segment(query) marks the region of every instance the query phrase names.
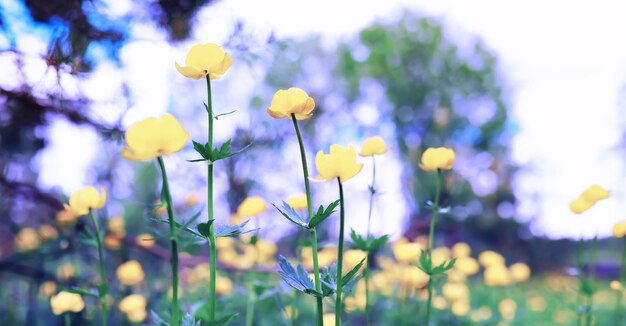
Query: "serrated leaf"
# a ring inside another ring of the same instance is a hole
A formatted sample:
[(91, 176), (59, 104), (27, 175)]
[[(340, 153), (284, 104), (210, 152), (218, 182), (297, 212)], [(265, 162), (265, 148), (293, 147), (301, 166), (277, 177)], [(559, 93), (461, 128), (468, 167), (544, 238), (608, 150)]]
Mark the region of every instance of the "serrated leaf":
[(232, 237), (252, 232), (257, 229), (243, 230), (243, 229), (250, 220), (244, 222), (233, 226), (220, 224), (214, 226), (215, 236), (218, 237)]
[(318, 294), (313, 283), (308, 274), (301, 264), (298, 264), (297, 271), (289, 261), (283, 256), (279, 254), (278, 261), (280, 270), (278, 272), (281, 276), (285, 282), (293, 288), (301, 292), (314, 295)]
[(152, 321), (151, 325), (156, 326), (170, 326), (170, 324), (161, 318), (154, 310), (150, 310), (150, 320)]
[(188, 313), (186, 313), (181, 323), (181, 326), (200, 326), (200, 320), (196, 321), (196, 319)]
[(192, 140), (192, 143), (195, 151), (199, 154), (205, 159), (207, 159), (209, 158), (206, 147), (207, 144), (204, 145), (198, 142)]
[(419, 259), (419, 263), (420, 264), (414, 265), (428, 275), (431, 275), (432, 269), (432, 267), (430, 259), (427, 253), (423, 250), (422, 249), (420, 255)]
[[(183, 231), (188, 233), (199, 238), (199, 239), (206, 240), (204, 236), (196, 231), (188, 227), (184, 227), (179, 223), (175, 221), (174, 220), (174, 225), (176, 226), (179, 231)], [(165, 224), (169, 225), (169, 221), (167, 219), (155, 218), (150, 218), (151, 220)]]
[(308, 228), (313, 228), (315, 227), (329, 217), (334, 212), (336, 207), (339, 205), (340, 201), (341, 200), (337, 200), (331, 203), (325, 208), (321, 205), (316, 213), (311, 219), (308, 224)]
[(367, 256), (365, 256), (356, 266), (342, 277), (342, 285), (341, 283), (342, 288), (354, 278), (355, 278), (357, 272), (360, 270), (367, 258)]
[(291, 222), (299, 226), (304, 228), (308, 228), (308, 225), (300, 216), (287, 202), (283, 201), (283, 209), (278, 208), (275, 204), (272, 204), (281, 214), (282, 215)]

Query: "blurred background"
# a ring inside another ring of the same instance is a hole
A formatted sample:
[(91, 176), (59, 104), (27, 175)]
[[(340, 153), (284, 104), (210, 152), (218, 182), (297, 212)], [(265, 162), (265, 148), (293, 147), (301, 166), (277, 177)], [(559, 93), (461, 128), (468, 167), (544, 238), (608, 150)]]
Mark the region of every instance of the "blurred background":
[[(127, 162), (120, 156), (125, 128), (137, 121), (168, 112), (176, 115), (195, 141), (206, 141), (205, 82), (184, 78), (174, 69), (174, 62), (182, 63), (191, 45), (210, 42), (221, 44), (233, 57), (234, 65), (222, 79), (213, 83), (214, 110), (219, 114), (237, 110), (214, 123), (217, 143), (232, 139), (234, 149), (253, 143), (245, 153), (220, 162), (216, 168), (216, 215), (219, 223), (227, 223), (245, 197), (255, 195), (276, 204), (303, 192), (297, 143), (291, 122), (271, 119), (265, 112), (276, 89), (294, 87), (305, 89), (318, 103), (313, 118), (302, 123), (310, 166), (315, 153), (335, 143), (360, 147), (365, 138), (382, 135), (391, 151), (377, 160), (378, 197), (372, 221), (374, 234), (413, 238), (426, 234), (431, 213), (425, 206), (434, 194), (434, 179), (417, 167), (421, 154), (427, 147), (454, 147), (458, 156), (453, 172), (445, 174), (449, 187), (443, 198), (450, 211), (439, 220), (437, 231), (445, 244), (466, 241), (479, 250), (496, 249), (539, 270), (564, 270), (570, 265), (576, 239), (599, 236), (606, 251), (606, 276), (618, 273), (610, 237), (613, 224), (624, 219), (624, 108), (626, 104), (626, 47), (622, 43), (624, 5), (566, 1), (502, 3), (498, 1), (321, 1), (297, 3), (288, 1), (96, 0), (92, 1), (0, 0), (0, 217), (0, 278), (20, 276), (39, 281), (55, 278), (48, 267), (60, 265), (72, 254), (80, 254), (81, 246), (72, 240), (27, 257), (15, 253), (16, 238), (22, 228), (58, 224), (58, 213), (71, 192), (87, 185), (106, 186), (110, 198), (104, 215), (124, 217), (128, 237), (151, 231), (156, 226), (149, 221), (160, 186), (156, 165)], [(175, 201), (181, 204), (181, 217), (201, 209), (206, 194), (206, 169), (201, 163), (186, 163), (196, 155), (191, 147), (167, 160)], [(365, 233), (371, 176), (371, 160), (359, 159), (365, 166), (361, 174), (346, 184), (348, 228)], [(256, 220), (261, 236), (288, 247), (295, 238), (295, 229), (271, 209)], [(583, 215), (575, 216), (568, 204), (593, 182), (611, 190), (611, 197)], [(313, 183), (314, 203), (325, 204), (338, 197), (334, 183)], [(335, 241), (337, 218), (325, 223), (321, 241)], [(192, 244), (187, 251), (192, 255), (202, 250)], [(187, 206), (191, 197), (201, 202), (193, 208)], [(75, 232), (85, 227), (79, 219)]]

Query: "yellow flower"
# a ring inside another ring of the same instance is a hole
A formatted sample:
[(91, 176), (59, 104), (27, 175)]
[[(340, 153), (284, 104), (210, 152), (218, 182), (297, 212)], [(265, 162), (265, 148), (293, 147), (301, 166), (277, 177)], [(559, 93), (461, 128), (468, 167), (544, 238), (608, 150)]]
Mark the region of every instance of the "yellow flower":
[(195, 194), (191, 193), (192, 194), (189, 194), (185, 200), (184, 204), (187, 206), (193, 206), (197, 205), (199, 201), (198, 200), (197, 196)]
[(606, 190), (602, 187), (596, 184), (594, 184), (585, 190), (581, 196), (581, 198), (590, 203), (594, 204), (598, 201), (603, 199), (607, 199), (609, 196), (609, 191)]
[(233, 284), (231, 280), (227, 277), (219, 276), (219, 274), (216, 278), (216, 293), (219, 295), (228, 295), (232, 293), (233, 289)]
[(452, 304), (451, 309), (452, 313), (457, 317), (464, 316), (468, 314), (470, 310), (470, 306), (468, 302), (466, 301), (457, 301)]
[(462, 258), (458, 258), (455, 264), (454, 268), (464, 274), (468, 276), (470, 276), (476, 274), (479, 270), (479, 265), (477, 261), (473, 258), (471, 257), (460, 257)]
[(242, 218), (246, 218), (256, 216), (263, 213), (268, 209), (266, 204), (262, 198), (258, 196), (251, 196), (246, 198), (245, 198), (243, 202), (238, 206), (236, 215)]
[(288, 200), (288, 204), (295, 210), (304, 210), (308, 208), (308, 204), (306, 195), (302, 194), (303, 195), (299, 195), (292, 197)]
[(505, 264), (505, 260), (503, 256), (494, 251), (488, 250), (482, 252), (481, 253), (478, 258), (478, 262), (485, 267), (488, 267), (492, 265), (503, 265)]
[(123, 240), (117, 236), (112, 234), (108, 234), (104, 237), (103, 242), (105, 247), (110, 250), (117, 250), (121, 248), (123, 244)]
[(578, 198), (570, 203), (570, 210), (576, 214), (580, 214), (587, 210), (593, 206), (594, 205), (581, 198)]
[(510, 284), (511, 278), (508, 269), (503, 265), (495, 264), (497, 265), (491, 265), (486, 268), (483, 275), (486, 286), (506, 286)]
[(622, 285), (619, 281), (615, 280), (614, 280), (610, 282), (610, 287), (612, 290), (619, 291), (622, 289)]
[(44, 241), (55, 239), (58, 237), (58, 233), (57, 229), (52, 226), (48, 224), (41, 224), (38, 229), (39, 237)]
[(104, 207), (107, 199), (107, 195), (106, 191), (104, 187), (101, 188), (101, 195), (94, 187), (88, 186), (83, 188), (72, 193), (70, 197), (69, 204), (72, 210), (79, 215), (84, 215), (88, 213), (90, 209), (98, 209)]
[(434, 248), (431, 254), (433, 266), (438, 266), (442, 264), (446, 261), (450, 259), (450, 250), (446, 247), (437, 247), (439, 248)]
[(514, 319), (516, 313), (517, 305), (515, 301), (509, 298), (508, 298), (501, 301), (498, 306), (500, 313), (504, 319), (509, 320), (513, 320), (513, 317)]
[(125, 136), (126, 147), (122, 151), (122, 156), (128, 160), (135, 161), (147, 161), (162, 156), (169, 155), (182, 150), (189, 138), (189, 134), (180, 124), (175, 117), (169, 114), (165, 114), (159, 118), (147, 118), (134, 124), (126, 131)]
[(192, 46), (185, 59), (185, 66), (181, 67), (178, 63), (175, 63), (176, 68), (183, 76), (197, 80), (208, 76), (211, 80), (219, 79), (231, 66), (233, 62), (231, 56), (222, 49), (219, 45), (211, 43), (201, 44)]
[(144, 272), (139, 262), (134, 260), (130, 260), (122, 264), (117, 268), (116, 273), (117, 277), (122, 284), (130, 286), (134, 285), (140, 282), (144, 279)]
[(297, 120), (304, 120), (309, 118), (315, 106), (315, 102), (304, 90), (297, 88), (290, 88), (287, 90), (278, 90), (273, 97), (271, 106), (267, 109), (267, 113), (274, 118), (290, 118), (293, 113)]
[(59, 226), (64, 227), (69, 225), (75, 222), (78, 214), (72, 210), (70, 206), (66, 204), (64, 204), (64, 209), (60, 211), (57, 212), (55, 218), (56, 221)]
[[(351, 249), (344, 252), (344, 264), (343, 268), (345, 272), (347, 272), (353, 269), (356, 265), (360, 263), (362, 259), (366, 258), (367, 254), (365, 251), (357, 249)], [(368, 263), (365, 261), (363, 266)]]
[(323, 325), (326, 326), (335, 326), (336, 324), (335, 314), (333, 313), (325, 313), (323, 316)]
[(154, 247), (155, 243), (155, 238), (152, 234), (148, 233), (141, 233), (143, 234), (139, 234), (136, 238), (136, 242), (138, 246), (145, 248), (149, 248), (147, 249)]
[(613, 226), (613, 236), (617, 238), (620, 238), (626, 236), (626, 221), (621, 222), (617, 223)]
[(320, 175), (317, 179), (327, 181), (339, 178), (341, 183), (343, 183), (355, 176), (361, 171), (363, 164), (356, 164), (356, 152), (352, 146), (348, 147), (347, 149), (335, 144), (331, 145), (329, 154), (324, 154), (323, 151), (319, 151), (316, 156), (315, 161), (317, 170)]
[(66, 312), (79, 312), (84, 309), (84, 302), (81, 296), (78, 294), (63, 291), (52, 297), (50, 302), (51, 304), (52, 310), (55, 315), (60, 315)]
[(445, 298), (444, 298), (440, 296), (437, 296), (433, 298), (432, 303), (433, 307), (439, 310), (443, 310), (447, 309), (448, 305), (448, 303)]
[(442, 147), (437, 148), (429, 148), (422, 154), (421, 161), (419, 165), (422, 170), (427, 171), (434, 171), (439, 169), (444, 170), (450, 170), (454, 164), (455, 158), (455, 154), (454, 150), (448, 148)]
[(47, 298), (51, 297), (56, 291), (57, 289), (56, 283), (52, 281), (47, 281), (43, 283), (42, 283), (40, 287), (39, 292), (40, 296)]
[(460, 300), (467, 301), (469, 297), (469, 289), (467, 285), (463, 283), (445, 283), (442, 289), (442, 292), (444, 297), (451, 302), (455, 302)]
[(387, 148), (383, 139), (379, 136), (376, 136), (369, 138), (364, 141), (363, 146), (359, 155), (363, 157), (378, 155), (381, 155), (387, 152)]
[(123, 217), (119, 216), (115, 216), (115, 217), (110, 218), (107, 223), (107, 228), (110, 232), (119, 237), (125, 237), (126, 233), (125, 226), (125, 221)]
[(130, 322), (135, 323), (142, 323), (147, 317), (147, 312), (144, 308), (143, 310), (137, 310), (130, 312), (127, 316)]
[(531, 273), (531, 271), (528, 265), (523, 263), (515, 263), (509, 267), (509, 271), (512, 278), (514, 282), (519, 283), (527, 281), (530, 277)]
[(460, 242), (455, 244), (452, 248), (452, 256), (457, 258), (468, 257), (470, 256), (471, 252), (471, 248), (468, 244), (463, 242)]
[(139, 294), (132, 294), (125, 297), (119, 302), (118, 307), (121, 312), (128, 314), (134, 311), (139, 310), (145, 310), (147, 305), (147, 301), (145, 297)]
[(57, 269), (56, 273), (58, 278), (63, 281), (66, 281), (72, 278), (76, 275), (76, 268), (70, 263), (66, 263), (57, 267)]
[(37, 249), (41, 244), (38, 233), (34, 228), (30, 227), (26, 227), (21, 229), (20, 230), (15, 239), (15, 246), (18, 251), (29, 251)]
[(410, 242), (405, 243), (399, 243), (393, 246), (392, 249), (393, 254), (396, 260), (401, 263), (405, 263), (410, 264), (408, 263), (418, 262), (422, 250), (423, 250), (422, 246), (418, 243)]

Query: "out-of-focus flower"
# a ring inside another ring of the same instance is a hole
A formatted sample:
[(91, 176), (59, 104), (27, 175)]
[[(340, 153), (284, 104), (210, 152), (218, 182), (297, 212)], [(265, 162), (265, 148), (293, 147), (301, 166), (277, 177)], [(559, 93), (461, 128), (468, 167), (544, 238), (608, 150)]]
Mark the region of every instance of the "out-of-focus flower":
[(107, 223), (107, 227), (108, 231), (109, 231), (115, 235), (122, 238), (126, 236), (125, 223), (125, 221), (123, 217), (119, 216), (115, 216), (115, 217), (110, 218)]
[(115, 235), (111, 234), (107, 234), (103, 239), (103, 243), (106, 248), (110, 250), (118, 250), (122, 247), (123, 241), (121, 238)]
[(517, 283), (521, 283), (527, 281), (530, 277), (531, 273), (531, 269), (530, 268), (527, 264), (521, 263), (515, 263), (509, 267), (509, 270), (512, 280)]
[(274, 257), (277, 252), (278, 248), (276, 244), (270, 241), (263, 239), (257, 239), (255, 244), (255, 248), (257, 251), (258, 259), (257, 263), (261, 264), (273, 261)]
[(75, 222), (78, 216), (76, 212), (72, 210), (70, 206), (66, 204), (64, 204), (64, 209), (56, 213), (55, 219), (58, 225), (62, 227), (65, 227)]
[(293, 197), (292, 197), (288, 200), (288, 204), (295, 210), (304, 210), (308, 208), (308, 204), (306, 195), (302, 194), (301, 195), (297, 195)]
[(609, 283), (611, 290), (619, 291), (623, 289), (622, 285), (619, 281), (615, 280), (614, 280)]
[(400, 271), (400, 283), (405, 287), (409, 289), (415, 289), (423, 287), (429, 281), (429, 276), (421, 270), (412, 266), (408, 266)]
[(185, 61), (185, 66), (180, 66), (177, 62), (175, 65), (177, 71), (187, 78), (191, 78), (197, 80), (208, 77), (212, 80), (215, 80), (221, 78), (231, 66), (233, 62), (231, 56), (218, 45), (213, 43), (193, 45), (187, 55)]
[(57, 286), (55, 282), (51, 281), (47, 281), (42, 283), (39, 290), (39, 294), (41, 297), (48, 298), (55, 294), (57, 290)]
[(364, 141), (363, 146), (359, 155), (363, 157), (378, 155), (381, 155), (387, 152), (387, 148), (383, 139), (379, 136), (376, 136), (369, 138)]
[(451, 269), (453, 270), (450, 270), (446, 273), (448, 282), (455, 283), (461, 283), (466, 281), (468, 275), (459, 270), (455, 268)]
[(510, 285), (511, 281), (511, 277), (508, 270), (505, 265), (501, 265), (495, 264), (497, 265), (491, 265), (486, 268), (483, 275), (485, 284), (488, 286), (506, 286)]
[(617, 223), (613, 226), (613, 236), (616, 238), (621, 238), (626, 236), (626, 221), (621, 222)]
[(580, 214), (587, 210), (593, 206), (594, 205), (581, 198), (578, 198), (570, 203), (570, 210), (576, 214)]
[(468, 244), (463, 242), (460, 242), (455, 244), (452, 248), (452, 256), (458, 258), (469, 257), (471, 253), (471, 248)]
[(72, 193), (70, 197), (69, 204), (72, 210), (79, 215), (84, 215), (88, 213), (90, 209), (98, 209), (104, 207), (107, 199), (106, 189), (102, 186), (100, 195), (94, 187), (87, 186)]
[(43, 241), (47, 241), (52, 240), (58, 238), (58, 233), (57, 229), (52, 226), (48, 224), (43, 224), (39, 226), (38, 231), (39, 236)]
[(465, 316), (469, 313), (470, 309), (470, 307), (469, 302), (461, 300), (460, 301), (456, 301), (452, 303), (451, 308), (452, 313), (456, 316), (458, 317)]
[(198, 204), (198, 197), (193, 192), (186, 197), (184, 204), (187, 206), (194, 206)]
[(128, 160), (133, 161), (147, 161), (162, 156), (167, 156), (182, 150), (189, 138), (189, 134), (182, 126), (175, 117), (169, 114), (166, 114), (158, 118), (147, 118), (132, 125), (125, 133), (125, 140), (126, 146), (122, 152), (122, 156)]
[(146, 319), (147, 315), (146, 309), (147, 301), (145, 297), (141, 295), (137, 294), (132, 294), (127, 296), (121, 300), (118, 306), (119, 310), (126, 314), (127, 314), (128, 320), (134, 323), (141, 323)]
[(433, 249), (431, 256), (432, 256), (432, 260), (433, 266), (438, 266), (450, 259), (450, 254), (451, 254), (450, 250), (446, 247), (438, 247)]
[(492, 313), (491, 309), (487, 306), (482, 306), (477, 310), (472, 312), (470, 316), (471, 320), (476, 323), (490, 319), (492, 317)]
[(448, 305), (448, 303), (445, 298), (440, 296), (437, 296), (432, 299), (432, 304), (434, 308), (439, 310), (443, 310), (447, 309)]
[(55, 315), (60, 315), (67, 312), (79, 312), (84, 309), (84, 302), (82, 298), (79, 294), (71, 293), (66, 291), (62, 291), (51, 298), (50, 302), (52, 310)]
[(451, 302), (455, 302), (460, 300), (467, 301), (469, 297), (469, 289), (467, 285), (463, 283), (451, 283), (447, 282), (442, 288), (443, 295), (447, 300)]
[(57, 278), (62, 281), (66, 281), (76, 276), (76, 267), (71, 263), (65, 263), (58, 266), (56, 272)]
[(345, 311), (349, 313), (352, 312), (357, 311), (361, 311), (365, 310), (366, 302), (366, 297), (364, 293), (358, 293), (354, 296), (350, 296), (346, 297), (344, 302), (345, 304), (345, 308), (344, 306)]
[(503, 265), (505, 264), (505, 260), (503, 256), (498, 253), (494, 251), (488, 250), (481, 252), (478, 258), (478, 262), (485, 267), (488, 267), (492, 265)]
[(589, 187), (575, 200), (570, 203), (570, 210), (576, 214), (580, 214), (587, 210), (597, 203), (600, 200), (608, 198), (610, 193), (606, 190), (597, 184), (594, 184)]
[(134, 260), (130, 260), (122, 264), (117, 268), (116, 273), (117, 277), (121, 284), (131, 286), (137, 284), (143, 280), (145, 275), (141, 265), (138, 261)]
[(219, 295), (229, 295), (232, 293), (233, 289), (233, 284), (230, 278), (218, 275), (216, 278), (216, 293)]
[(19, 251), (29, 251), (37, 249), (41, 244), (38, 233), (34, 228), (30, 227), (26, 227), (21, 229), (17, 234), (14, 241), (16, 249)]
[(455, 269), (468, 276), (474, 275), (478, 272), (480, 267), (478, 263), (474, 258), (470, 257), (460, 257), (462, 258), (458, 258), (455, 264), (454, 269)]
[(331, 145), (329, 154), (324, 154), (323, 151), (318, 151), (315, 160), (317, 170), (320, 176), (315, 179), (328, 181), (339, 178), (341, 183), (344, 183), (356, 175), (361, 171), (363, 164), (356, 164), (356, 153), (353, 147), (344, 148), (336, 144)]
[(422, 170), (426, 171), (445, 170), (451, 170), (455, 160), (455, 154), (454, 150), (448, 148), (442, 147), (438, 148), (429, 148), (422, 154), (421, 161), (419, 165)]
[(509, 321), (514, 319), (516, 313), (517, 307), (517, 305), (515, 301), (509, 298), (508, 298), (501, 300), (498, 306), (501, 315), (504, 319), (509, 320)]
[(287, 320), (296, 319), (298, 318), (299, 314), (298, 310), (296, 309), (292, 311), (292, 308), (289, 306), (285, 306), (283, 312), (283, 318)]
[(237, 207), (237, 215), (241, 218), (247, 218), (259, 215), (263, 213), (268, 210), (266, 203), (261, 197), (257, 196), (251, 196), (246, 198), (245, 198), (243, 202)]
[(138, 246), (149, 249), (150, 248), (154, 247), (155, 243), (155, 238), (152, 234), (148, 233), (142, 233), (136, 236), (136, 242)]
[[(343, 257), (344, 261), (344, 265), (343, 268), (345, 272), (347, 272), (351, 270), (357, 265), (365, 258), (367, 257), (367, 253), (365, 251), (357, 249), (351, 249), (346, 251), (345, 250)], [(364, 262), (365, 265), (368, 262)]]
[(334, 326), (336, 325), (335, 314), (333, 313), (324, 313), (323, 316), (323, 325), (326, 326)]
[(273, 97), (271, 106), (267, 109), (267, 113), (274, 118), (290, 118), (293, 113), (297, 120), (304, 120), (310, 118), (312, 112), (315, 107), (315, 102), (304, 90), (297, 88), (290, 88), (287, 90), (278, 90)]
[(398, 243), (392, 247), (392, 251), (395, 258), (398, 262), (409, 264), (411, 263), (418, 262), (420, 254), (423, 249), (421, 245), (417, 243), (411, 242), (405, 243)]
[(547, 307), (547, 303), (545, 299), (540, 296), (536, 296), (529, 299), (528, 304), (529, 306), (531, 311), (536, 312), (540, 312), (544, 311)]

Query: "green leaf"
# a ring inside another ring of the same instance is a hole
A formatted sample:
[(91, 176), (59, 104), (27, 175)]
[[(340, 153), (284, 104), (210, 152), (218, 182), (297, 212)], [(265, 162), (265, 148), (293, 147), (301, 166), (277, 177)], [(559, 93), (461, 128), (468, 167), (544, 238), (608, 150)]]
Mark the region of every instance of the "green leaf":
[(204, 223), (200, 223), (197, 225), (197, 229), (199, 233), (203, 236), (208, 239), (210, 232), (210, 228), (214, 220), (209, 220), (208, 222)]
[(308, 228), (308, 225), (300, 216), (288, 203), (283, 201), (283, 209), (278, 208), (275, 204), (272, 204), (285, 218), (296, 225), (301, 227), (304, 228)]
[(374, 251), (385, 245), (388, 241), (389, 237), (387, 234), (377, 238), (370, 236), (366, 239), (359, 235), (352, 229), (350, 234), (354, 247), (361, 250), (369, 252)]
[(98, 293), (96, 290), (92, 290), (88, 291), (83, 289), (73, 287), (71, 288), (62, 288), (62, 290), (68, 292), (78, 294), (82, 296), (84, 296), (98, 298)]
[(297, 271), (290, 262), (283, 256), (279, 255), (278, 259), (279, 267), (280, 268), (278, 272), (285, 282), (290, 286), (298, 291), (315, 296), (320, 296), (321, 294), (315, 290), (315, 286), (309, 276), (308, 272), (303, 268), (301, 264), (298, 264)]
[(421, 253), (419, 259), (419, 263), (415, 266), (421, 270), (425, 273), (429, 275), (431, 275), (432, 269), (432, 267), (429, 256), (424, 250), (421, 250)]
[(228, 115), (232, 114), (236, 112), (236, 110), (235, 110), (228, 112), (219, 114), (214, 116), (215, 120), (218, 120), (219, 117)]
[(180, 325), (183, 326), (199, 326), (201, 325), (200, 320), (195, 321), (197, 320), (196, 319), (188, 313), (187, 313), (183, 319)]
[(208, 326), (222, 326), (226, 325), (232, 321), (238, 314), (239, 313), (228, 313), (224, 316), (216, 319), (207, 323)]
[(206, 144), (204, 145), (198, 142), (192, 140), (192, 143), (195, 151), (199, 154), (205, 159), (208, 159), (209, 157), (206, 148)]
[(201, 320), (203, 323), (203, 325), (210, 325), (221, 326), (227, 324), (239, 314), (237, 313), (229, 312), (225, 312), (221, 311), (217, 313), (216, 319), (211, 320), (209, 314), (210, 306), (210, 302), (206, 302), (195, 312), (195, 318)]
[(151, 310), (150, 313), (150, 320), (152, 321), (151, 325), (156, 326), (170, 326), (170, 324), (164, 320), (153, 310)]
[(326, 219), (334, 212), (336, 207), (339, 205), (340, 201), (341, 200), (337, 200), (331, 203), (325, 208), (321, 205), (316, 213), (311, 219), (308, 224), (308, 228), (313, 228), (315, 227)]
[(439, 265), (433, 268), (430, 275), (433, 276), (441, 274), (443, 274), (454, 267), (457, 258), (453, 258), (453, 259), (449, 261), (445, 261)]
[[(179, 223), (175, 221), (174, 220), (174, 224), (178, 229), (179, 231), (183, 231), (201, 239), (206, 240), (206, 239), (203, 235), (192, 229), (188, 227), (184, 227)], [(165, 224), (169, 225), (169, 221), (167, 219), (155, 218), (150, 218), (151, 220)]]
[(342, 288), (352, 281), (355, 277), (357, 272), (360, 270), (367, 258), (367, 256), (365, 256), (352, 270), (345, 274), (342, 278), (342, 285), (341, 283)]
[(227, 225), (215, 225), (215, 229), (214, 229), (216, 237), (234, 237), (239, 235), (256, 231), (256, 229), (246, 230), (244, 231), (243, 229), (250, 220), (244, 222), (233, 226)]

